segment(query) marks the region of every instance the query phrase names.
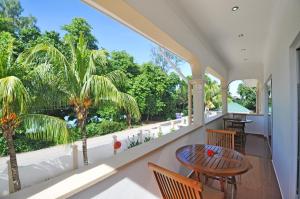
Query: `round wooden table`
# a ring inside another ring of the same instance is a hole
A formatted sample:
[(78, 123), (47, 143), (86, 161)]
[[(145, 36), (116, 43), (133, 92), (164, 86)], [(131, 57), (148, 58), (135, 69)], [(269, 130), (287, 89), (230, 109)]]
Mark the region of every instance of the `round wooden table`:
[[(239, 175), (244, 173), (251, 169), (252, 167), (248, 160), (240, 153), (234, 150), (229, 149), (221, 147), (211, 145), (199, 144), (191, 145), (184, 146), (180, 148), (176, 151), (176, 158), (186, 167), (194, 171), (199, 174), (201, 173), (210, 176), (216, 176), (224, 178), (226, 184), (227, 177)], [(212, 156), (209, 156), (207, 153), (208, 150), (212, 150), (216, 153)], [(233, 185), (231, 191), (232, 199), (234, 196), (234, 186)], [(224, 192), (224, 183), (221, 179), (221, 188)], [(199, 175), (198, 178), (200, 180)]]
[[(245, 173), (252, 167), (248, 160), (240, 153), (234, 150), (229, 149), (221, 147), (211, 145), (199, 144), (191, 145), (184, 146), (180, 148), (176, 151), (176, 158), (186, 167), (199, 173), (208, 174), (206, 175), (224, 177), (229, 176), (233, 176)], [(216, 153), (212, 156), (208, 156), (207, 151), (212, 150)]]

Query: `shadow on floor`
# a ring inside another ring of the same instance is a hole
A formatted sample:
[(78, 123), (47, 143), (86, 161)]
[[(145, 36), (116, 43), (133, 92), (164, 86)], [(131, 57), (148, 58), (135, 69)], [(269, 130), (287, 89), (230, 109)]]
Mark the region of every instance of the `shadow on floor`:
[[(281, 196), (278, 184), (273, 167), (271, 159), (271, 154), (265, 138), (260, 136), (248, 134), (246, 144), (244, 151), (246, 156), (254, 168), (242, 175), (237, 177), (238, 184), (237, 185), (237, 190), (235, 193), (235, 199), (281, 199)], [(207, 184), (209, 186), (215, 189), (220, 189), (220, 184), (218, 181), (210, 179)], [(226, 198), (231, 198), (231, 188), (229, 184), (227, 192), (229, 193)]]

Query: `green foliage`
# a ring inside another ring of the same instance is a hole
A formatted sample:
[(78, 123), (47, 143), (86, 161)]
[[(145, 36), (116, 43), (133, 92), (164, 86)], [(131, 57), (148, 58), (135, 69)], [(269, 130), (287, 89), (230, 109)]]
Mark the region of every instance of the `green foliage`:
[(104, 135), (116, 132), (123, 130), (127, 128), (125, 124), (126, 123), (110, 121), (106, 120), (104, 120), (99, 123), (91, 123), (87, 125), (86, 130), (87, 128), (87, 133), (88, 137), (98, 136), (100, 135)]
[(23, 9), (21, 5), (19, 0), (0, 0), (0, 27), (1, 27), (0, 31), (3, 30), (8, 31), (12, 33), (18, 34), (23, 28), (30, 28), (35, 27), (36, 22), (36, 18), (32, 16), (21, 16)]
[[(25, 133), (17, 133), (15, 136), (14, 141), (15, 149), (17, 153), (33, 151), (41, 149), (50, 147), (55, 145), (55, 142), (42, 140), (35, 140), (28, 137), (27, 137)], [(4, 137), (0, 137), (0, 156), (5, 156), (8, 154), (7, 143)]]
[(204, 104), (205, 102), (205, 107), (209, 109), (210, 110), (219, 110), (222, 104), (221, 88), (219, 84), (215, 81), (211, 79), (208, 75), (205, 74), (205, 86), (204, 84), (205, 97)]
[(97, 114), (102, 118), (106, 120), (108, 120), (119, 121), (121, 116), (118, 107), (116, 107), (113, 103), (105, 102), (104, 102), (101, 107), (99, 107), (98, 111), (97, 109)]
[(77, 44), (78, 42), (79, 44), (79, 39), (81, 34), (83, 35), (87, 42), (87, 48), (90, 49), (98, 49), (97, 42), (96, 38), (92, 35), (91, 30), (92, 32), (92, 28), (85, 19), (81, 18), (73, 18), (70, 24), (69, 24), (62, 26), (62, 29), (66, 31), (67, 32), (65, 35), (65, 39), (69, 39), (73, 41)]
[(128, 137), (128, 141), (127, 146), (128, 144), (127, 148), (129, 149), (137, 146), (141, 144), (142, 144), (139, 140), (137, 136), (133, 135), (132, 137)]
[(255, 113), (256, 107), (256, 87), (250, 87), (244, 86), (246, 85), (242, 83), (240, 84), (239, 84), (237, 92), (240, 96), (240, 98), (235, 100), (234, 101), (240, 104), (248, 109), (254, 111)]
[(151, 135), (149, 135), (144, 137), (144, 142), (148, 142), (154, 139), (153, 138)]
[[(0, 0), (0, 79), (0, 92), (4, 94), (0, 96), (2, 110), (7, 108), (22, 113), (30, 112), (27, 118), (22, 114), (23, 121), (22, 125), (24, 137), (26, 132), (34, 131), (36, 133), (19, 141), (20, 135), (16, 135), (16, 147), (18, 152), (33, 150), (41, 147), (71, 141), (66, 138), (71, 136), (72, 140), (82, 139), (78, 129), (70, 129), (67, 133), (64, 121), (41, 115), (35, 113), (59, 114), (63, 116), (69, 114), (70, 110), (62, 111), (56, 107), (67, 106), (70, 98), (82, 98), (89, 97), (93, 99), (93, 106), (89, 113), (89, 117), (98, 114), (106, 120), (96, 124), (92, 123), (87, 125), (88, 136), (102, 135), (126, 128), (124, 115), (138, 121), (141, 113), (144, 119), (169, 119), (174, 118), (176, 112), (187, 112), (187, 84), (174, 73), (168, 73), (169, 65), (159, 53), (158, 48), (153, 54), (154, 63), (137, 64), (132, 56), (125, 51), (114, 51), (110, 53), (103, 49), (98, 50), (97, 41), (92, 32), (92, 28), (85, 19), (75, 18), (68, 24), (61, 27), (66, 31), (64, 38), (57, 32), (51, 30), (43, 32), (36, 26), (36, 19), (31, 16), (22, 16), (23, 10), (19, 0)], [(166, 55), (177, 65), (183, 61), (167, 51)], [(0, 150), (5, 149), (0, 141)], [(11, 89), (6, 89), (9, 84)], [(34, 148), (35, 142), (38, 147)], [(56, 138), (55, 142), (52, 138)]]
[(157, 66), (152, 63), (146, 63), (141, 66), (141, 74), (134, 79), (131, 88), (129, 92), (134, 96), (135, 96), (138, 104), (142, 113), (147, 116), (147, 121), (150, 116), (156, 115), (162, 112), (165, 105), (162, 99), (163, 95), (167, 88), (167, 74), (164, 72)]
[(134, 62), (134, 58), (125, 51), (112, 51), (110, 55), (109, 64), (111, 70), (120, 70), (124, 72), (127, 76), (127, 77), (131, 78), (137, 76), (139, 73), (140, 75), (140, 69), (136, 63)]
[[(100, 136), (121, 131), (127, 128), (126, 124), (123, 122), (118, 122), (112, 121), (104, 120), (98, 123), (96, 123), (92, 122), (87, 125), (86, 124), (87, 137), (91, 137)], [(79, 128), (74, 128), (70, 129), (71, 138), (73, 141), (80, 140), (81, 140), (82, 136)]]

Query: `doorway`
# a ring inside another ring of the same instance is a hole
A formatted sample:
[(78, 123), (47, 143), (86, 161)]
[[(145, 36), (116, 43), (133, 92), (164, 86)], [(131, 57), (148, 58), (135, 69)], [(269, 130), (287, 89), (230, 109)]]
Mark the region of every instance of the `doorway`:
[(266, 109), (267, 117), (267, 138), (271, 153), (272, 153), (272, 145), (273, 127), (273, 109), (272, 92), (272, 76), (270, 76), (266, 82), (265, 84), (266, 98), (266, 105), (267, 111)]
[(297, 182), (297, 191), (298, 197), (299, 199), (300, 181), (300, 146), (300, 47), (296, 49), (296, 53), (297, 73), (297, 106), (298, 108), (297, 113), (297, 117), (298, 141), (297, 159), (297, 177), (298, 175)]

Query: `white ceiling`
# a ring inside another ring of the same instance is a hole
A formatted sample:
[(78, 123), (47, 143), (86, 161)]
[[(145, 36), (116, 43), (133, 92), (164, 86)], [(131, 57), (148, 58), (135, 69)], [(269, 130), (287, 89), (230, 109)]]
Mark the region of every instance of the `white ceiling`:
[[(263, 75), (263, 59), (268, 37), (274, 9), (279, 0), (150, 0), (124, 0), (129, 4), (177, 41), (200, 57), (201, 64), (207, 67), (212, 67), (223, 76), (226, 72), (229, 79), (260, 79)], [(238, 10), (234, 12), (231, 9), (235, 6), (239, 6)], [(243, 34), (243, 37), (239, 37), (238, 34)]]
[[(266, 41), (271, 20), (272, 12), (275, 0), (171, 0), (174, 2), (182, 9), (182, 13), (188, 18), (202, 36), (228, 65), (229, 68), (262, 67), (263, 57)], [(238, 10), (234, 12), (231, 9), (235, 6), (239, 6)], [(243, 34), (243, 37), (239, 37), (238, 34)]]

